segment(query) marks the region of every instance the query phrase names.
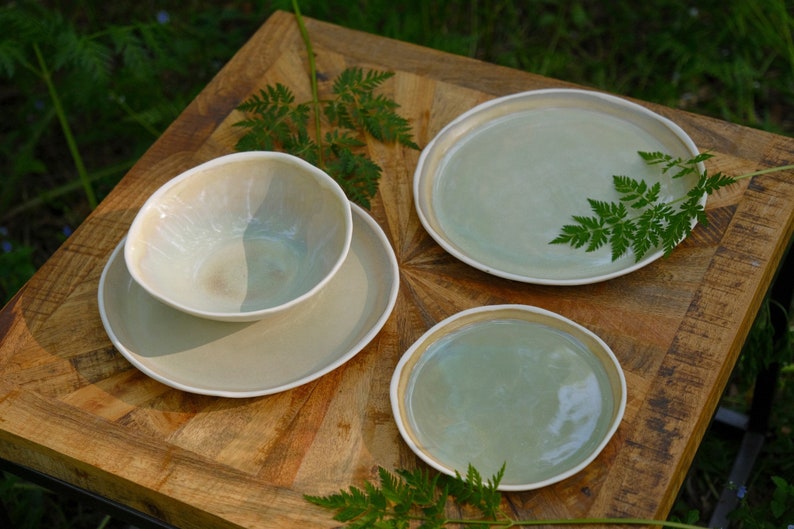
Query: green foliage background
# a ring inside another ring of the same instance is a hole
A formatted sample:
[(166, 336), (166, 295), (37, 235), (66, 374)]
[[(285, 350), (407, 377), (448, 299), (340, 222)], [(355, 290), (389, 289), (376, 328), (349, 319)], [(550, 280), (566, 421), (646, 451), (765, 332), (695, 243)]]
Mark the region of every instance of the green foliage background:
[[(213, 76), (275, 9), (292, 10), (290, 0), (114, 2), (91, 0), (5, 1), (0, 4), (0, 273), (0, 299), (6, 302), (51, 254)], [(589, 0), (362, 0), (345, 1), (305, 0), (300, 2), (304, 15), (346, 26), (691, 111), (786, 135), (794, 134), (794, 5), (786, 0), (646, 0), (642, 2)], [(25, 513), (18, 527), (111, 527), (115, 522), (11, 477), (4, 482), (0, 492), (12, 513)], [(682, 496), (681, 514), (691, 507), (705, 512), (714, 502), (710, 490), (720, 487), (724, 468), (710, 468), (734, 448), (710, 436), (703, 445), (708, 457), (700, 458)], [(794, 483), (791, 416), (781, 413), (776, 418), (758, 486), (771, 497), (771, 468)], [(751, 377), (738, 377), (727, 394), (732, 404), (745, 405)], [(785, 372), (781, 390), (791, 402), (792, 374)], [(746, 527), (764, 527), (747, 517)]]

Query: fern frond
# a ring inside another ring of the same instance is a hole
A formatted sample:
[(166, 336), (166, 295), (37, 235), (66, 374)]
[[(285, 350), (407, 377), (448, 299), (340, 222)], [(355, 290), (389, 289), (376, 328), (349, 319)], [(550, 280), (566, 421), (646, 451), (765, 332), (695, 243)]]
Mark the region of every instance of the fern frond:
[(109, 36), (115, 51), (122, 58), (122, 64), (134, 71), (140, 71), (145, 68), (149, 61), (149, 52), (140, 36), (136, 33), (135, 26), (113, 26), (109, 28)]
[(278, 83), (275, 85), (269, 85), (264, 89), (260, 89), (259, 92), (252, 95), (238, 106), (237, 109), (243, 112), (255, 113), (261, 115), (268, 115), (272, 110), (288, 106), (294, 102), (294, 96), (289, 88), (284, 85)]
[(616, 191), (621, 195), (620, 200), (629, 204), (633, 209), (640, 209), (658, 200), (661, 187), (659, 182), (649, 187), (645, 181), (633, 179), (626, 176), (616, 176), (613, 176), (613, 184)]
[(0, 75), (10, 78), (14, 76), (17, 66), (24, 61), (24, 55), (18, 45), (9, 39), (0, 40)]
[(372, 104), (368, 105), (361, 118), (363, 126), (374, 138), (387, 143), (396, 142), (414, 149), (420, 148), (413, 141), (410, 123), (404, 118), (396, 113), (395, 109), (400, 107), (396, 103), (390, 104), (383, 96), (379, 96), (374, 99)]
[(112, 52), (110, 48), (98, 40), (84, 35), (78, 35), (72, 28), (68, 28), (57, 36), (57, 49), (54, 59), (53, 69), (58, 69), (68, 65), (74, 65), (82, 72), (86, 73), (96, 85), (107, 85), (111, 74)]
[(152, 56), (159, 57), (168, 57), (170, 56), (168, 39), (172, 38), (168, 25), (154, 24), (146, 24), (138, 23), (133, 26), (139, 35), (146, 48)]
[(334, 130), (334, 131), (325, 133), (325, 141), (329, 146), (342, 148), (353, 149), (365, 146), (366, 144), (357, 137), (352, 135), (349, 131), (345, 131)]
[(713, 175), (709, 176), (707, 172), (704, 170), (699, 186), (705, 194), (710, 194), (719, 189), (736, 183), (736, 179), (721, 172), (718, 172)]
[[(307, 103), (295, 104), (294, 94), (285, 86), (279, 83), (265, 87), (238, 105), (237, 109), (247, 115), (233, 125), (247, 129), (236, 145), (237, 150), (265, 149), (269, 150), (280, 149), (300, 157), (324, 170), (338, 182), (351, 200), (366, 208), (370, 208), (371, 200), (377, 192), (382, 169), (363, 153), (367, 134), (382, 142), (396, 142), (418, 149), (411, 136), (410, 123), (396, 113), (397, 104), (383, 95), (374, 95), (372, 91), (395, 74), (391, 72), (364, 71), (360, 68), (349, 68), (339, 75), (333, 85), (334, 99), (322, 102), (317, 101), (313, 107)], [(333, 130), (324, 134), (317, 130), (315, 139), (306, 128), (314, 108), (319, 108)]]
[(366, 92), (371, 92), (377, 88), (385, 81), (394, 76), (394, 72), (369, 70), (365, 71), (359, 67), (349, 67), (338, 75), (333, 85), (333, 93), (339, 96), (345, 96), (345, 94), (358, 94)]
[(588, 217), (576, 215), (572, 217), (576, 224), (563, 225), (559, 235), (549, 243), (552, 244), (567, 244), (575, 248), (581, 248), (587, 245), (586, 251), (590, 252), (594, 251), (603, 246), (607, 242), (608, 231), (603, 221), (597, 217)]
[(456, 471), (454, 479), (444, 478), (449, 495), (460, 505), (470, 505), (474, 507), (487, 517), (493, 518), (497, 516), (501, 502), (501, 495), (497, 488), (505, 472), (505, 465), (489, 480), (484, 480), (479, 472), (473, 465), (469, 463), (465, 479)]
[[(701, 172), (698, 165), (713, 156), (707, 153), (702, 153), (687, 160), (664, 153), (639, 151), (639, 155), (648, 166), (659, 165), (662, 173), (674, 179), (689, 175), (697, 175), (697, 183), (688, 189), (684, 196), (666, 202), (660, 199), (661, 183), (657, 182), (649, 186), (645, 181), (618, 175), (613, 176), (613, 187), (620, 196), (618, 202), (610, 202), (587, 199), (595, 217), (572, 216), (576, 223), (565, 225), (550, 244), (566, 244), (575, 249), (585, 247), (587, 251), (592, 251), (610, 243), (613, 261), (632, 251), (637, 262), (651, 250), (661, 246), (667, 256), (685, 238), (689, 235), (694, 223), (706, 225), (708, 220), (701, 202), (705, 196), (725, 186), (735, 183), (736, 179), (720, 173), (709, 175), (705, 170)], [(628, 204), (632, 211), (631, 216), (623, 204)]]
[(381, 168), (371, 160), (362, 154), (355, 154), (350, 149), (340, 148), (334, 150), (336, 158), (329, 161), (324, 169), (334, 175), (349, 198), (368, 210), (371, 206), (371, 200), (377, 192), (379, 180), (381, 175)]
[(45, 33), (42, 21), (43, 13), (36, 12), (32, 13), (19, 7), (5, 6), (0, 9), (0, 28), (4, 28), (0, 35), (0, 74), (10, 78), (14, 76), (17, 66), (26, 63), (24, 51), (35, 39)]

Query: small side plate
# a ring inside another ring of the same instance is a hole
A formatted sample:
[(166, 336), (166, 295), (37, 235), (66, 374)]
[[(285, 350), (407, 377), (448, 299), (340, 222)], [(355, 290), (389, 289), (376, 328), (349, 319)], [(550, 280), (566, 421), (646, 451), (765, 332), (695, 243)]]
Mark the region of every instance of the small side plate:
[(614, 434), (623, 416), (626, 404), (626, 381), (618, 361), (608, 346), (592, 332), (570, 320), (543, 309), (522, 305), (497, 305), (474, 308), (454, 315), (430, 329), (402, 357), (393, 376), (390, 391), (392, 409), (401, 435), (412, 450), (428, 464), (445, 473), (465, 475), (470, 463), (486, 478), (496, 474), (504, 463), (506, 470), (499, 488), (506, 491), (536, 489), (562, 480), (580, 471), (594, 460)]

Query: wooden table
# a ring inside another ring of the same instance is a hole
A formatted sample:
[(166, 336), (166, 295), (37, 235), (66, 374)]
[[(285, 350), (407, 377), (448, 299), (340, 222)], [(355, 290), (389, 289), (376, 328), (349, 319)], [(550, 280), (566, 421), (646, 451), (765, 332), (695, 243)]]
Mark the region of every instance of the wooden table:
[[(671, 507), (794, 228), (794, 173), (777, 173), (745, 181), (709, 199), (709, 227), (699, 227), (670, 257), (621, 278), (589, 286), (569, 287), (534, 286), (497, 278), (473, 269), (446, 254), (423, 230), (413, 207), (411, 181), (419, 152), (371, 144), (371, 157), (385, 169), (372, 214), (389, 236), (402, 272), (397, 306), (379, 335), (349, 363), (311, 383), (281, 394), (249, 399), (229, 399), (190, 394), (171, 389), (138, 372), (111, 345), (99, 318), (96, 289), (104, 265), (144, 200), (162, 183), (193, 165), (232, 151), (240, 130), (232, 127), (238, 103), (267, 84), (283, 82), (303, 100), (309, 100), (306, 53), (292, 14), (278, 13), (272, 16), (0, 314), (0, 456), (184, 528), (332, 527), (331, 513), (306, 503), (301, 495), (328, 493), (376, 477), (375, 468), (415, 467), (417, 460), (400, 438), (390, 411), (387, 386), (398, 359), (413, 341), (439, 320), (466, 308), (494, 303), (522, 303), (550, 309), (589, 327), (612, 346), (627, 375), (628, 401), (625, 419), (605, 451), (582, 473), (543, 490), (506, 494), (506, 508), (525, 517), (627, 516), (664, 518)], [(412, 122), (417, 142), (423, 146), (451, 119), (480, 102), (515, 92), (570, 84), (308, 20), (321, 77), (328, 80), (349, 65), (397, 72), (384, 88)], [(794, 162), (794, 140), (651, 104), (647, 106), (680, 124), (700, 148), (716, 154), (707, 167), (733, 174)]]

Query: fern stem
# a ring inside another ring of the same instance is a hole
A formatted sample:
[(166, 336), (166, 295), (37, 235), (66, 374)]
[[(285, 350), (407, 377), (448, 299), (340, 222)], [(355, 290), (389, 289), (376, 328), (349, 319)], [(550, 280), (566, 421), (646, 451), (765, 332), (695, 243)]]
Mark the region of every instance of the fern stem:
[(790, 170), (794, 170), (794, 164), (790, 164), (792, 165), (787, 165), (769, 168), (749, 173), (734, 177), (735, 180), (739, 180), (776, 172)]
[[(734, 181), (738, 182), (740, 180), (777, 172), (789, 170), (794, 170), (794, 164), (789, 165), (778, 166), (748, 173), (733, 177), (732, 177)], [(675, 204), (685, 200), (689, 197), (685, 195), (667, 202), (670, 204)]]
[(300, 10), (298, 0), (292, 0), (293, 8), (296, 18), (301, 36), (307, 50), (312, 96), (312, 102), (316, 136), (315, 140), (318, 146), (318, 165), (322, 168), (324, 165), (323, 156), (321, 128), (321, 122), (319, 94), (315, 59), (311, 41)]
[(97, 529), (105, 529), (112, 520), (110, 516), (109, 515), (105, 515), (98, 526), (97, 525)]
[(84, 190), (88, 202), (91, 209), (95, 209), (98, 203), (81, 155), (80, 153), (58, 93), (53, 81), (45, 60), (37, 43), (33, 43), (33, 48), (37, 58), (41, 71), (41, 75), (48, 89), (50, 97), (61, 126), (61, 128)]
[(111, 91), (111, 97), (127, 115), (130, 119), (134, 121), (155, 138), (159, 138), (163, 132), (157, 130), (151, 125), (142, 119), (140, 117), (125, 101), (123, 97)]
[[(39, 193), (30, 199), (4, 211), (0, 216), (0, 222), (6, 221), (24, 212), (41, 206), (54, 199), (72, 192), (77, 188), (82, 187), (82, 182), (76, 180), (72, 180), (61, 185)], [(108, 177), (116, 173), (120, 176), (134, 164), (134, 160), (127, 160), (116, 164), (105, 167), (94, 173), (87, 176), (90, 182), (94, 182)]]

